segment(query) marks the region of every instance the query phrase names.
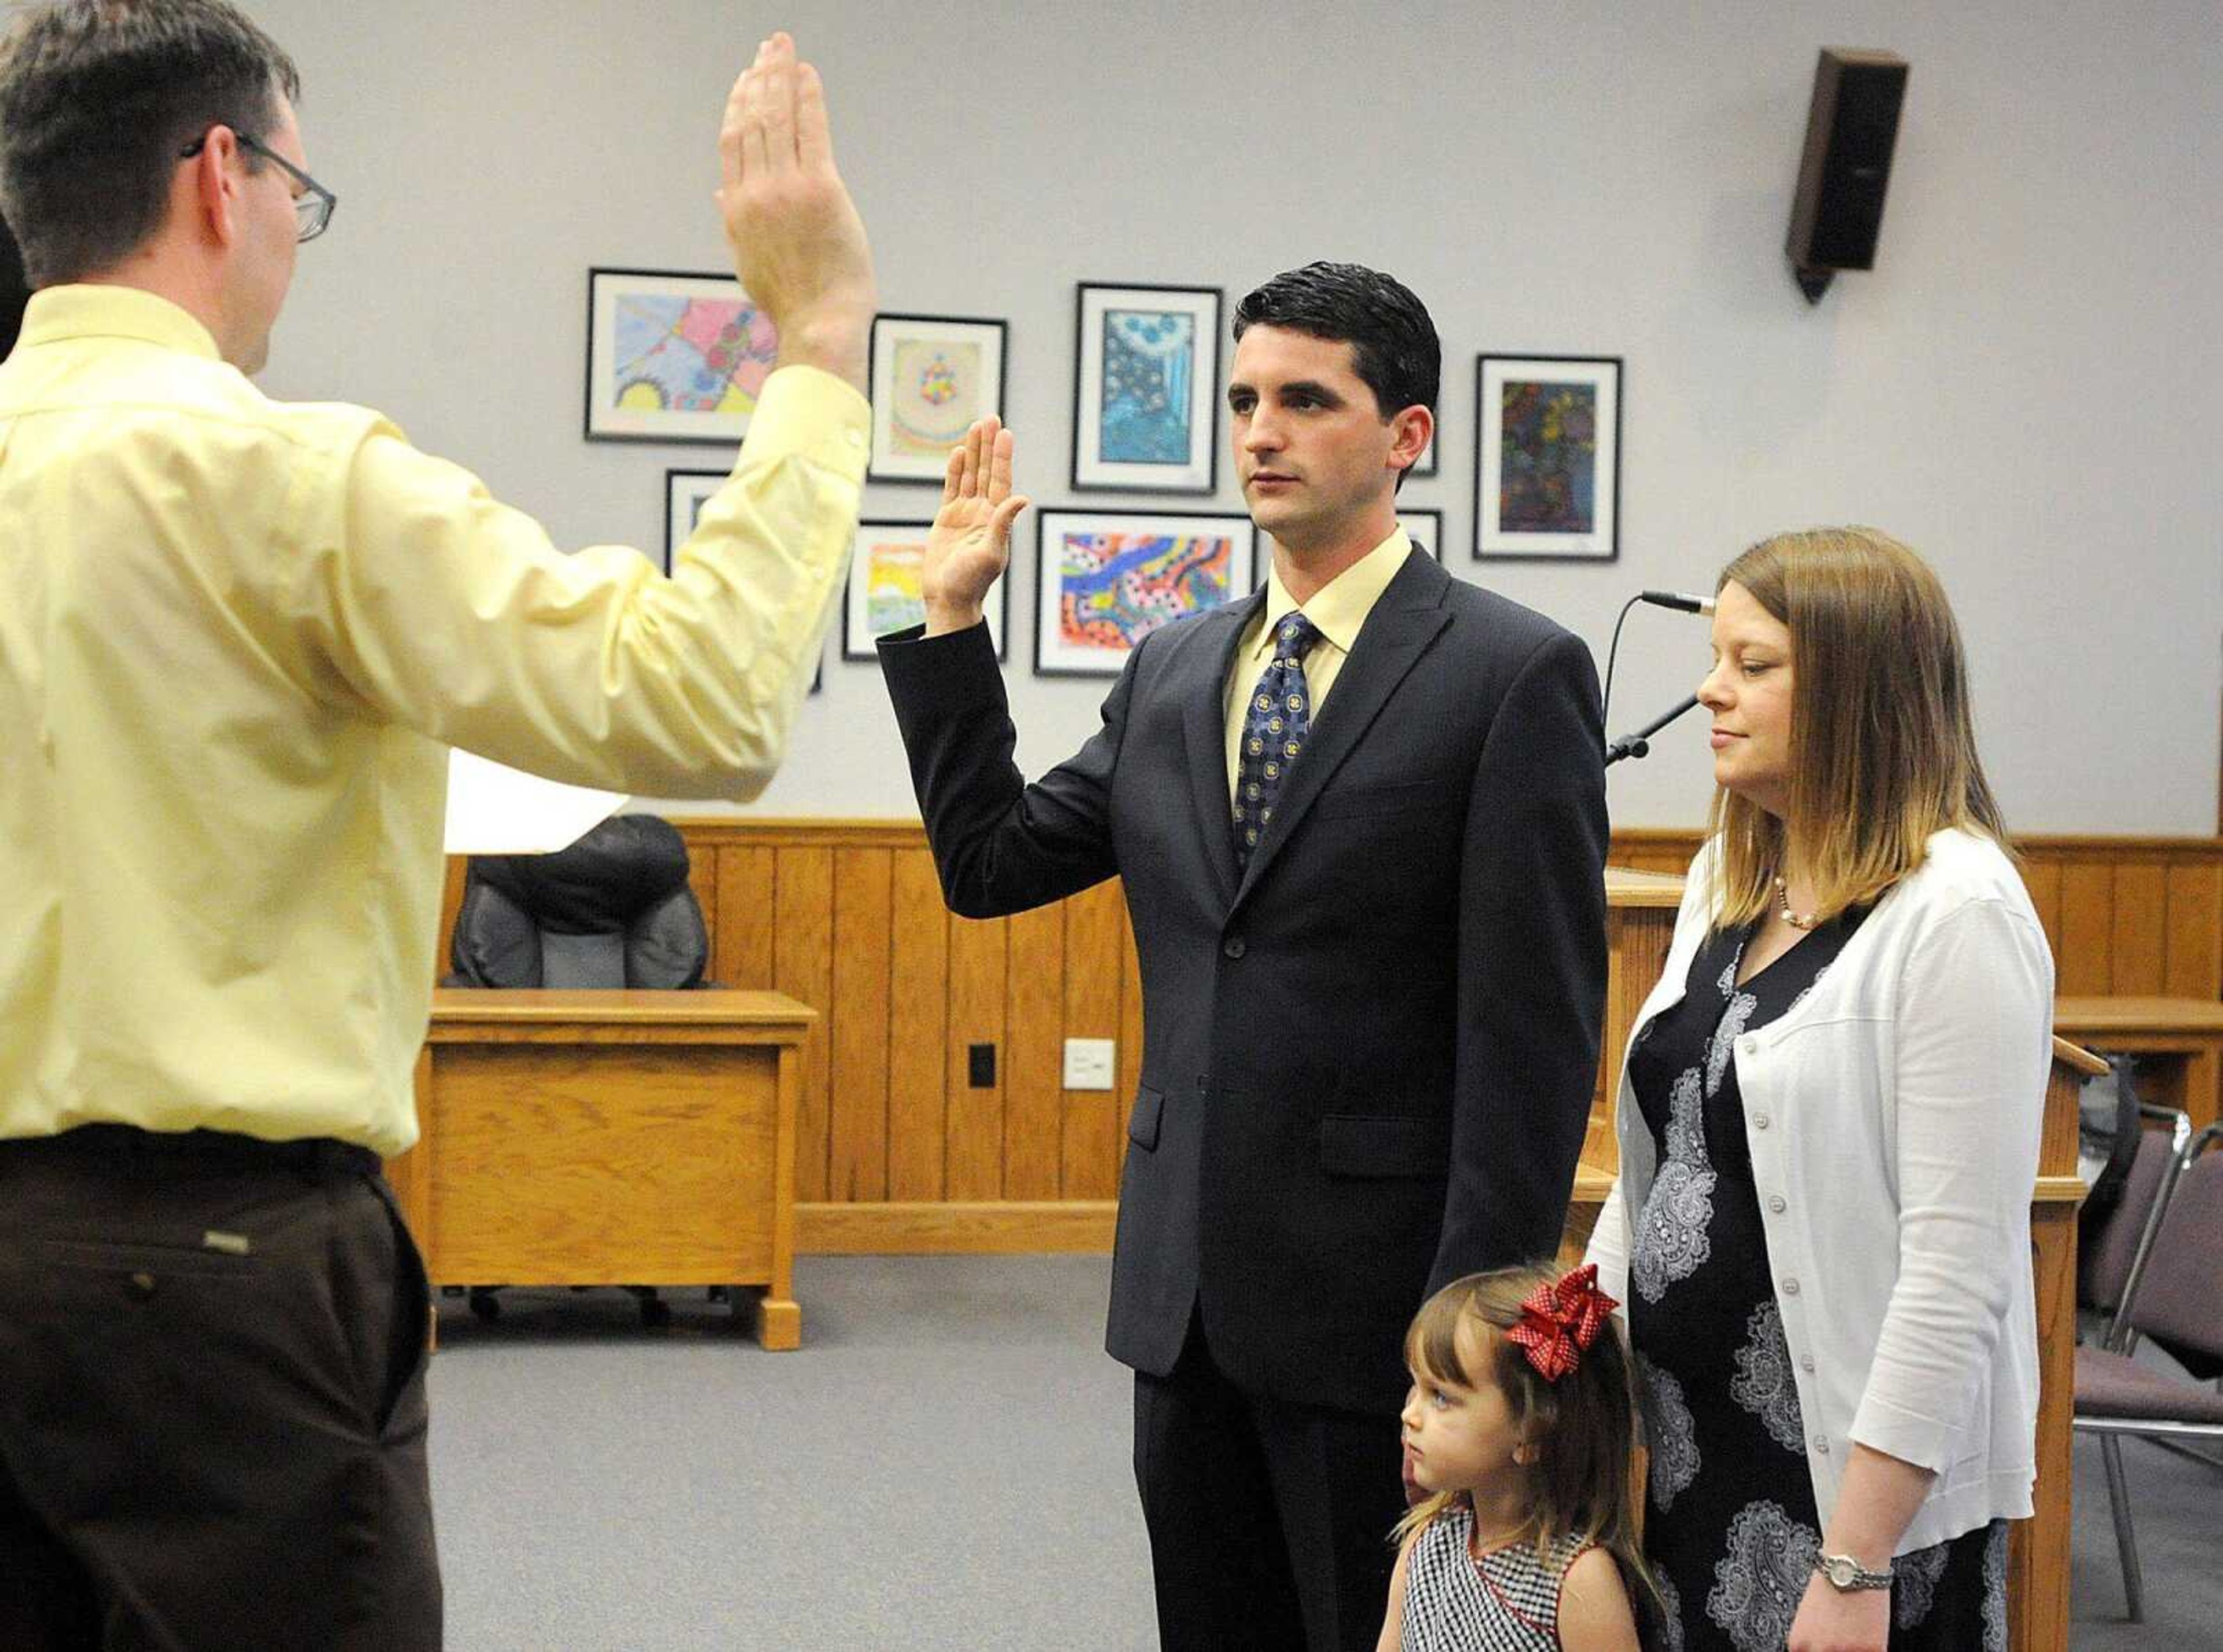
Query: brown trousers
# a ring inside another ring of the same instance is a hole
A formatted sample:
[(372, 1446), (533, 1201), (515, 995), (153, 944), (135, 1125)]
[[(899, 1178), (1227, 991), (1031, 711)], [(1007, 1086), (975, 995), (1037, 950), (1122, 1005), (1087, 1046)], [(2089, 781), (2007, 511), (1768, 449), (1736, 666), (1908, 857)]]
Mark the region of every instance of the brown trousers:
[(269, 1144), (204, 1132), (173, 1136), (93, 1125), (54, 1138), (0, 1142), (0, 1647), (24, 1652), (65, 1649), (422, 1652), (440, 1646), (442, 1605), (427, 1474), (425, 1373), (430, 1296), (423, 1268), (373, 1154), (332, 1141)]

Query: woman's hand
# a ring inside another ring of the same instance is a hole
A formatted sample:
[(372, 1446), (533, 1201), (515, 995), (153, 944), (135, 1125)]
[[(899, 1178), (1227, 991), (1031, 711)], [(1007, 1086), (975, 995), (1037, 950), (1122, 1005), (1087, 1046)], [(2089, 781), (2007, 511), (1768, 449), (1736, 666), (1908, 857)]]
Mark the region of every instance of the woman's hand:
[(962, 444), (952, 449), (946, 474), (943, 501), (929, 531), (922, 568), (922, 591), (926, 610), (926, 636), (966, 629), (980, 623), (986, 594), (1008, 566), (1010, 531), (1014, 518), (1030, 501), (1011, 493), (1013, 438), (992, 415), (973, 424)]
[(1817, 1573), (1811, 1580), (1786, 1643), (1786, 1652), (1886, 1652), (1889, 1639), (1891, 1592), (1883, 1589), (1842, 1592)]

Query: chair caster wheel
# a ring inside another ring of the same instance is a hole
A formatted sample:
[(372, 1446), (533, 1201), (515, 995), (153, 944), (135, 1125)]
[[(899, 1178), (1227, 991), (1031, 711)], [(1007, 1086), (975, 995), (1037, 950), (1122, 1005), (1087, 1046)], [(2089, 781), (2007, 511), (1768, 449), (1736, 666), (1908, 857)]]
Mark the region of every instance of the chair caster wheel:
[(644, 1327), (651, 1329), (665, 1329), (672, 1322), (672, 1310), (669, 1303), (657, 1297), (644, 1297), (639, 1303), (640, 1320)]
[(475, 1317), (483, 1322), (490, 1323), (497, 1322), (501, 1316), (501, 1303), (490, 1290), (473, 1290), (469, 1292), (468, 1303), (469, 1310)]

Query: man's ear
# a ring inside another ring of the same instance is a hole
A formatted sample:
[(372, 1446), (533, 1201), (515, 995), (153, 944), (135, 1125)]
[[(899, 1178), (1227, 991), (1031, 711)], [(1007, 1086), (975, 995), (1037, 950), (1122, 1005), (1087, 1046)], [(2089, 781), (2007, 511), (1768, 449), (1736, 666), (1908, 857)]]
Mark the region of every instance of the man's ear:
[(1402, 409), (1389, 420), (1393, 431), (1393, 444), (1390, 453), (1391, 468), (1401, 470), (1411, 468), (1426, 450), (1435, 431), (1435, 420), (1427, 407), (1416, 404)]
[(236, 135), (229, 127), (219, 125), (209, 129), (200, 149), (180, 170), (180, 177), (172, 193), (172, 210), (187, 212), (197, 236), (228, 246), (238, 237), (241, 189), (247, 170)]

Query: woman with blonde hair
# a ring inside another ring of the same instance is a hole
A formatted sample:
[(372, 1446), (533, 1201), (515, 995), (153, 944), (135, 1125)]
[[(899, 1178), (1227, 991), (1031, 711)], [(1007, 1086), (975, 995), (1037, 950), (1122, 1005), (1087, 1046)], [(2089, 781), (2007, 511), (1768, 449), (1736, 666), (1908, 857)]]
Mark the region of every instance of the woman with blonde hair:
[(1590, 1247), (1604, 1289), (1626, 1303), (1650, 1447), (1645, 1555), (1668, 1605), (1668, 1645), (1684, 1652), (2006, 1648), (2006, 1522), (2031, 1514), (2038, 1366), (2027, 1229), (2050, 1046), (2053, 965), (1976, 754), (1959, 631), (1939, 581), (1915, 553), (1880, 531), (1851, 527), (1777, 535), (1739, 556), (1722, 574), (1705, 681), (1717, 789), (1707, 840), (1691, 866), (1665, 972), (1638, 1016), (1616, 1107), (1621, 1171)]

